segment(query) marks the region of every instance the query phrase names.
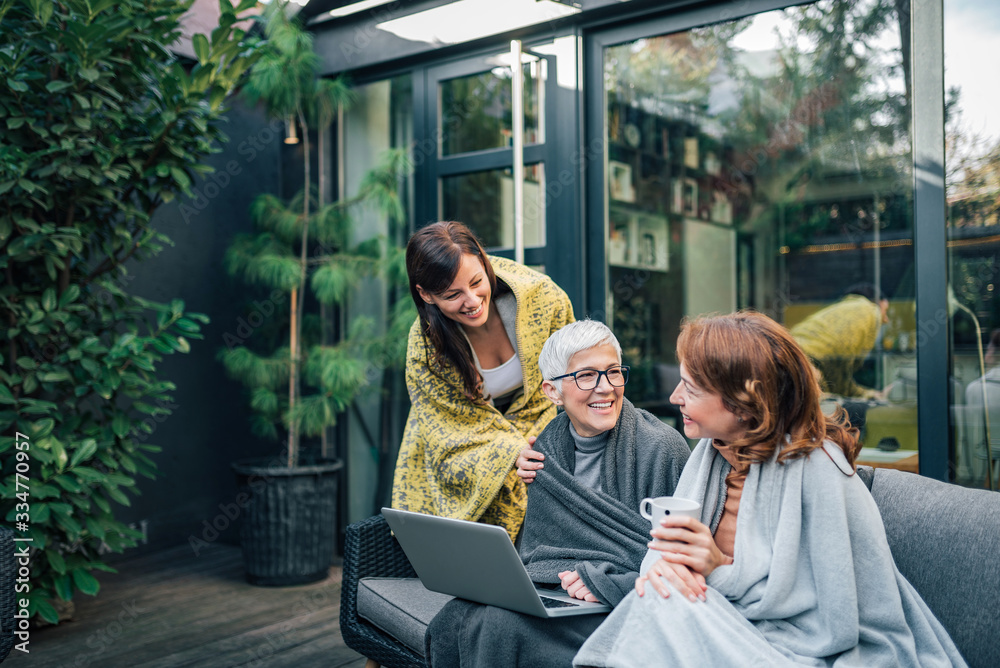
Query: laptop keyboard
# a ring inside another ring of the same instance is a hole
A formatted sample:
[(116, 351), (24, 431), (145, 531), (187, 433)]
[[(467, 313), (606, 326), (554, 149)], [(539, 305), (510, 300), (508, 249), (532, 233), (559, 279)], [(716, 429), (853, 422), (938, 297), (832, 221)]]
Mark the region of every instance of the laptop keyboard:
[(577, 607), (578, 603), (568, 602), (563, 600), (555, 599), (544, 596), (540, 596), (543, 606), (547, 608), (554, 608)]

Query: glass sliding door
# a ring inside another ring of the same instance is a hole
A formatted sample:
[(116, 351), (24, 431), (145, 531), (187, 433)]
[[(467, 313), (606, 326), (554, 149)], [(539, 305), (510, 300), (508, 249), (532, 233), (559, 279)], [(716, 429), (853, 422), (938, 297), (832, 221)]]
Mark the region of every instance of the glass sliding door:
[(952, 466), (957, 483), (998, 490), (1000, 473), (1000, 287), (1000, 123), (996, 111), (1000, 104), (1000, 96), (993, 76), (986, 75), (985, 62), (1000, 34), (1000, 5), (959, 0), (944, 0), (944, 26), (946, 106), (946, 146), (947, 250), (949, 274), (948, 308), (951, 327), (950, 373), (954, 390), (950, 393), (953, 445)]
[[(509, 54), (504, 53), (431, 69), (428, 93), (435, 96), (427, 119), (434, 124), (433, 135), (439, 138), (433, 165), (437, 183), (435, 218), (441, 220), (458, 220), (470, 226), (491, 252), (514, 251), (513, 127), (513, 80)], [(524, 153), (524, 242), (528, 263), (544, 264), (540, 251), (546, 244), (546, 222), (545, 199), (540, 195), (544, 187), (546, 92), (549, 62), (544, 58), (529, 53), (522, 55)]]
[[(494, 66), (488, 71), (444, 80), (439, 83), (440, 108), (438, 128), (441, 132), (440, 155), (445, 156), (506, 147), (510, 145), (513, 129), (513, 101), (511, 67), (504, 62), (510, 58), (505, 54), (491, 59)], [(544, 142), (544, 120), (539, 113), (544, 97), (545, 61), (529, 55), (522, 66), (524, 97), (524, 138), (526, 146)]]
[[(512, 57), (509, 52), (494, 51), (427, 68), (418, 106), (424, 112), (417, 127), (417, 227), (436, 220), (458, 220), (473, 228), (490, 253), (511, 258), (515, 256), (514, 118)], [(544, 271), (560, 284), (578, 305), (581, 301), (580, 261), (583, 245), (580, 212), (582, 158), (578, 150), (579, 127), (575, 110), (579, 100), (578, 41), (573, 33), (526, 42), (522, 45), (523, 203), (522, 214), (525, 263)]]
[(633, 370), (628, 392), (634, 402), (671, 421), (677, 415), (667, 398), (678, 380), (675, 340), (683, 317), (753, 307), (789, 327), (823, 373), (828, 402), (843, 405), (864, 435), (863, 462), (917, 471), (918, 458), (915, 351), (917, 343), (914, 290), (912, 159), (909, 129), (908, 18), (899, 19), (896, 0), (823, 0), (812, 4), (770, 11), (720, 24), (710, 10), (669, 19), (662, 31), (621, 39), (621, 31), (598, 39), (603, 93), (600, 130), (607, 147), (602, 197), (606, 312)]
[[(511, 168), (502, 168), (441, 177), (441, 219), (470, 221), (486, 248), (514, 248), (513, 176)], [(523, 219), (524, 243), (526, 247), (541, 247), (545, 245), (545, 199), (540, 195), (544, 182), (544, 165), (539, 163), (525, 165), (524, 186), (524, 212)]]
[[(370, 516), (389, 501), (393, 472), (408, 406), (402, 370), (383, 365), (371, 367), (368, 379), (372, 391), (358, 399), (339, 427), (338, 453), (345, 461), (345, 474), (341, 486), (343, 519), (350, 523)], [(380, 163), (387, 152), (413, 146), (413, 84), (411, 75), (403, 75), (354, 87), (356, 101), (343, 113), (338, 180), (344, 197), (353, 197), (363, 185), (366, 173)], [(362, 282), (337, 320), (337, 326), (346, 327), (362, 318), (370, 319), (382, 333), (390, 311), (399, 298), (408, 298), (406, 287), (387, 287), (380, 281), (370, 279)], [(359, 239), (382, 237), (401, 247), (405, 245), (413, 214), (414, 189), (411, 177), (400, 181), (400, 192), (405, 214), (403, 220), (392, 220), (371, 207), (352, 211), (355, 233)]]

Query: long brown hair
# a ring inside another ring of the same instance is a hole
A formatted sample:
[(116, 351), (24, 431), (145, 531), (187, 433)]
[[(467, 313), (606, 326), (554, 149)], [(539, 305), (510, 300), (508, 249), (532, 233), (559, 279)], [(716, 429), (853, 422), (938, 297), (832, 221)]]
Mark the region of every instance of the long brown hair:
[(421, 324), (421, 330), (433, 353), (433, 360), (437, 365), (454, 367), (462, 378), (464, 394), (473, 402), (482, 402), (481, 378), (475, 366), (468, 341), (459, 329), (460, 325), (443, 314), (435, 305), (426, 303), (419, 294), (417, 285), (430, 294), (440, 294), (449, 288), (458, 272), (464, 254), (475, 255), (483, 265), (493, 296), (497, 295), (497, 282), (493, 268), (480, 242), (471, 230), (462, 223), (450, 221), (432, 223), (414, 233), (407, 244), (406, 263), (411, 295), (417, 309)]
[[(701, 317), (684, 322), (677, 344), (677, 354), (693, 381), (701, 387), (720, 396), (724, 406), (733, 413), (744, 417), (748, 428), (743, 438), (727, 444), (741, 462), (765, 462), (780, 448), (779, 462), (807, 455), (828, 439), (837, 444), (844, 452), (852, 468), (860, 447), (857, 429), (850, 426), (845, 409), (839, 407), (832, 416), (824, 415), (820, 406), (821, 393), (816, 371), (800, 347), (785, 328), (763, 314), (750, 311), (741, 311), (730, 315)], [(784, 442), (787, 434), (791, 442)]]

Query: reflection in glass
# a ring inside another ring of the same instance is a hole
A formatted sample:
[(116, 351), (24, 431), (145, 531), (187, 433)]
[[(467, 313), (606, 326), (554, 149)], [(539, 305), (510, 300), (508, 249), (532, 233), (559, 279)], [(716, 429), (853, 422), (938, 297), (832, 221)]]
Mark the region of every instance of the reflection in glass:
[[(631, 400), (667, 419), (678, 415), (666, 400), (678, 379), (674, 345), (682, 317), (750, 306), (797, 330), (804, 346), (843, 382), (827, 382), (828, 400), (843, 405), (864, 434), (866, 461), (915, 470), (917, 461), (911, 157), (908, 80), (902, 55), (908, 47), (908, 18), (900, 24), (895, 0), (826, 1), (615, 46), (604, 50), (607, 154), (606, 187), (611, 320), (633, 374), (629, 389)], [(819, 318), (831, 318), (834, 313), (844, 328), (837, 337), (809, 336)], [(662, 241), (663, 257), (651, 257), (641, 246), (646, 233)], [(871, 298), (844, 295), (862, 281), (873, 290)], [(876, 293), (890, 297), (885, 324)]]
[[(368, 399), (359, 399), (346, 426), (352, 431), (365, 428), (358, 423), (379, 424), (383, 431), (386, 450), (378, 453), (370, 439), (364, 437), (337, 439), (340, 455), (345, 461), (345, 476), (347, 521), (354, 522), (369, 516), (389, 502), (398, 445), (401, 441), (409, 401), (401, 367), (388, 366), (377, 376), (368, 378), (376, 389)], [(343, 114), (342, 176), (345, 196), (354, 196), (363, 185), (366, 173), (383, 159), (387, 151), (414, 146), (413, 81), (409, 74), (354, 87), (355, 101)], [(366, 318), (381, 328), (388, 324), (392, 306), (410, 298), (406, 285), (388, 286), (365, 280), (348, 302), (347, 312), (333, 313), (321, 326), (325, 328)], [(412, 177), (408, 175), (398, 183), (405, 216), (398, 220), (368, 208), (354, 212), (355, 229), (375, 237), (381, 237), (401, 248), (405, 247), (414, 209), (414, 189)]]
[[(512, 89), (510, 68), (501, 66), (480, 74), (448, 80), (440, 84), (440, 111), (441, 155), (446, 156), (466, 152), (508, 147), (512, 141)], [(543, 142), (542, 131), (543, 84), (546, 64), (543, 59), (523, 64), (524, 88), (524, 143), (528, 145)]]
[[(1000, 36), (1000, 4), (944, 0), (946, 116), (946, 180), (949, 283), (949, 313), (951, 328), (951, 398), (954, 455), (953, 472), (958, 483), (979, 487), (1000, 488), (1000, 349), (1000, 303), (996, 300), (1000, 266), (1000, 119), (995, 111), (1000, 107), (1000, 95), (992, 77), (983, 76), (984, 56)], [(988, 466), (988, 455), (994, 466)]]
[[(513, 180), (511, 168), (477, 172), (441, 179), (442, 220), (455, 220), (465, 223), (477, 233), (485, 248), (514, 248)], [(544, 175), (543, 164), (525, 165), (524, 200), (524, 247), (545, 246), (545, 220)]]

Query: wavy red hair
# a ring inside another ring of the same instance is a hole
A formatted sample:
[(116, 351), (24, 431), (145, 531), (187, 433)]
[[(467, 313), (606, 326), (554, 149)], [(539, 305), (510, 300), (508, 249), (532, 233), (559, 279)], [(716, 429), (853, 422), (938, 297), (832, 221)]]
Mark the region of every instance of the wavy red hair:
[(843, 450), (852, 468), (860, 448), (857, 429), (850, 426), (845, 409), (839, 407), (832, 416), (824, 415), (820, 405), (821, 392), (816, 371), (798, 344), (784, 327), (765, 315), (751, 311), (742, 311), (728, 315), (701, 317), (684, 321), (677, 344), (677, 356), (696, 385), (720, 396), (725, 407), (732, 412), (745, 417), (748, 428), (744, 438), (727, 444), (741, 462), (766, 462), (779, 448), (778, 462), (805, 456), (829, 439)]

